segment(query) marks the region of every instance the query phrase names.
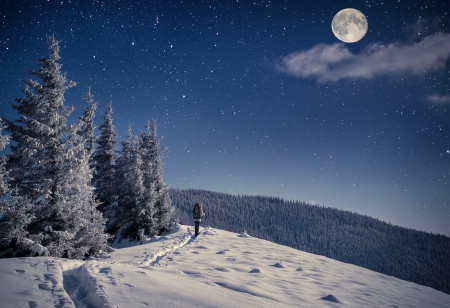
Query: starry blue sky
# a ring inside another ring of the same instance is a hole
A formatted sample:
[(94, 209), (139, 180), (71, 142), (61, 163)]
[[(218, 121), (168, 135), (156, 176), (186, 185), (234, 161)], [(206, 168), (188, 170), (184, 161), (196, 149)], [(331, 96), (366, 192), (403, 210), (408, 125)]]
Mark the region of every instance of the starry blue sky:
[[(237, 194), (278, 196), (353, 211), (406, 227), (450, 235), (450, 113), (450, 51), (449, 10), (444, 1), (322, 1), (261, 0), (169, 1), (102, 1), (88, 0), (32, 1), (2, 0), (0, 7), (0, 116), (10, 119), (17, 118), (10, 106), (15, 97), (22, 97), (22, 79), (30, 77), (26, 69), (37, 69), (36, 57), (46, 56), (45, 35), (52, 35), (61, 42), (60, 61), (69, 79), (77, 81), (77, 87), (66, 91), (66, 104), (75, 106), (72, 121), (80, 115), (84, 104), (82, 98), (89, 85), (99, 106), (96, 119), (97, 126), (108, 102), (112, 102), (115, 126), (121, 141), (130, 123), (135, 134), (140, 131), (147, 119), (157, 119), (163, 143), (171, 151), (163, 157), (165, 182), (174, 188), (196, 188)], [(362, 41), (351, 44), (341, 43), (331, 32), (331, 21), (337, 12), (348, 7), (360, 10), (368, 19), (369, 29)]]

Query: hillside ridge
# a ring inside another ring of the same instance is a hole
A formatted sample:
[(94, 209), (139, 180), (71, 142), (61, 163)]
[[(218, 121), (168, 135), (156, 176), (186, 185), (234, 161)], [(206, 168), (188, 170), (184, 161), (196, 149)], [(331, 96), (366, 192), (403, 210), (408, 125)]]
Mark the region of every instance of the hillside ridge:
[(0, 297), (5, 307), (109, 307), (113, 308), (170, 307), (337, 307), (410, 307), (447, 307), (450, 300), (450, 295), (439, 291), (372, 271), (363, 268), (253, 237), (244, 231), (236, 233), (209, 227), (201, 227), (199, 236), (195, 238), (193, 226), (175, 225), (172, 231), (140, 241), (123, 241), (108, 253), (85, 261), (51, 257), (18, 258), (0, 259), (0, 281), (9, 281), (0, 290)]
[(170, 192), (174, 206), (178, 209), (176, 214), (181, 224), (193, 224), (190, 215), (194, 202), (201, 202), (206, 210), (206, 216), (202, 224), (233, 232), (239, 232), (245, 229), (250, 235), (301, 250), (359, 266), (385, 274), (433, 288), (450, 294), (450, 237), (419, 231), (393, 225), (371, 217), (352, 212), (294, 201), (289, 201), (275, 197), (236, 195), (193, 189), (187, 190), (171, 189)]

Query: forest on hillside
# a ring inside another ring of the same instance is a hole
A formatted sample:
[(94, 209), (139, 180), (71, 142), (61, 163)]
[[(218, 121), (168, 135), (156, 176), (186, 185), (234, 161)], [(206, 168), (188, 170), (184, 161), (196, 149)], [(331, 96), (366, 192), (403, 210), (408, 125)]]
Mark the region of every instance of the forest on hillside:
[(397, 226), (366, 216), (352, 212), (273, 197), (236, 195), (200, 190), (188, 190), (170, 189), (170, 193), (177, 217), (182, 224), (193, 224), (191, 216), (192, 206), (197, 202), (202, 204), (207, 214), (201, 224), (238, 233), (246, 230), (249, 235), (301, 250), (359, 266), (378, 272), (439, 290), (450, 295), (450, 237), (419, 231)]

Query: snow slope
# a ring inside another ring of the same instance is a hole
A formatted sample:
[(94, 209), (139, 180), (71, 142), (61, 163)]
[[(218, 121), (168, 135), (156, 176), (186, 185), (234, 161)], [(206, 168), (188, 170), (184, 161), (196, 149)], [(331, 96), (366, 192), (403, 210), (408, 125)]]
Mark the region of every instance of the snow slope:
[(0, 259), (0, 307), (194, 307), (392, 307), (450, 307), (450, 295), (425, 287), (354, 266), (251, 237), (245, 233), (237, 234), (211, 228), (202, 229), (199, 237), (193, 238), (193, 227), (180, 226), (165, 236), (155, 237), (141, 245), (134, 246), (128, 242), (107, 255), (85, 262), (47, 257), (7, 259)]

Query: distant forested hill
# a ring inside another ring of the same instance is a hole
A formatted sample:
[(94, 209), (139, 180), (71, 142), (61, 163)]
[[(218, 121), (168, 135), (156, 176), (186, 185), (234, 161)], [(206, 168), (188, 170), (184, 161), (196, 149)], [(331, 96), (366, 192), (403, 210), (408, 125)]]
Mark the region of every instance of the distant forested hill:
[(192, 207), (195, 202), (203, 203), (207, 215), (201, 224), (234, 232), (241, 232), (245, 229), (250, 235), (301, 250), (328, 257), (433, 288), (450, 294), (450, 237), (428, 233), (397, 226), (366, 216), (347, 211), (307, 204), (303, 202), (285, 200), (280, 198), (259, 196), (240, 196), (201, 190), (186, 190), (170, 189), (173, 204), (177, 209), (177, 215), (182, 224), (193, 224), (191, 216)]

